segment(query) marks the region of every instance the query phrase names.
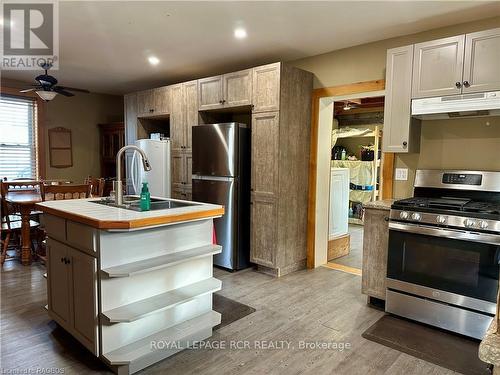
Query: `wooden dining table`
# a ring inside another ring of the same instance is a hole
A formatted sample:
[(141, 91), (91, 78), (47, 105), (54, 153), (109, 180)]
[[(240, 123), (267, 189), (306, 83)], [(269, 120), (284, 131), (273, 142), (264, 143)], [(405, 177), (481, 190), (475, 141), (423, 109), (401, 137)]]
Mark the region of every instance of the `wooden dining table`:
[(35, 190), (28, 190), (24, 191), (10, 191), (5, 194), (5, 201), (14, 206), (21, 215), (22, 224), (21, 225), (21, 237), (22, 243), (21, 258), (21, 262), (23, 265), (27, 265), (31, 264), (31, 260), (30, 215), (33, 210), (36, 203), (42, 202), (42, 198), (41, 193)]

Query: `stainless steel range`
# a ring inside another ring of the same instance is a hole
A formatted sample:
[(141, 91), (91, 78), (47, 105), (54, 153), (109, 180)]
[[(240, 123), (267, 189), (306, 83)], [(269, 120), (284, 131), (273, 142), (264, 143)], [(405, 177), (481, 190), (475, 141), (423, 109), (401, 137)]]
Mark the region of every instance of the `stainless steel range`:
[(478, 339), (482, 338), (495, 314), (498, 288), (500, 251), (500, 172), (418, 170), (415, 178), (414, 197), (397, 201), (390, 207), (386, 310), (391, 313)]

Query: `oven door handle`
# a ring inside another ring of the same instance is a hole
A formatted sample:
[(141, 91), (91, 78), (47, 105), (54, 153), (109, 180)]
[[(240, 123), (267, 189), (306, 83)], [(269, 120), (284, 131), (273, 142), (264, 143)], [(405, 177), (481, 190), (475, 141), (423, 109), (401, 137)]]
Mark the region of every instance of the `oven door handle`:
[(500, 235), (495, 235), (484, 233), (480, 233), (444, 228), (438, 228), (429, 226), (410, 224), (395, 222), (389, 222), (389, 230), (394, 230), (403, 232), (407, 232), (438, 237), (450, 238), (454, 239), (495, 245), (500, 246)]

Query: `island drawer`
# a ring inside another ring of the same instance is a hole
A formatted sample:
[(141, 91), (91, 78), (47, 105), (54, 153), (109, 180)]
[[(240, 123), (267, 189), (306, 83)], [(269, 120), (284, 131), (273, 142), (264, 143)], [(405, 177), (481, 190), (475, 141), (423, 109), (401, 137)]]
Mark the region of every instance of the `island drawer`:
[(66, 220), (62, 218), (48, 214), (41, 215), (43, 227), (50, 237), (62, 242), (66, 242)]
[(96, 229), (89, 226), (67, 220), (66, 223), (66, 233), (67, 237), (66, 241), (69, 245), (89, 254), (89, 255), (96, 256), (95, 252), (97, 251), (98, 243), (98, 234)]

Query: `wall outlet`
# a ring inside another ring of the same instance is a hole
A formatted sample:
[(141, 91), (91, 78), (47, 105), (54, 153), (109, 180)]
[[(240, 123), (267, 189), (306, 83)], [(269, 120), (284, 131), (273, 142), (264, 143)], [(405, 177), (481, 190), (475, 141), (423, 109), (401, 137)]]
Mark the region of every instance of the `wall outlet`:
[(407, 181), (408, 179), (408, 169), (406, 168), (396, 168), (395, 171), (395, 180), (400, 181)]

